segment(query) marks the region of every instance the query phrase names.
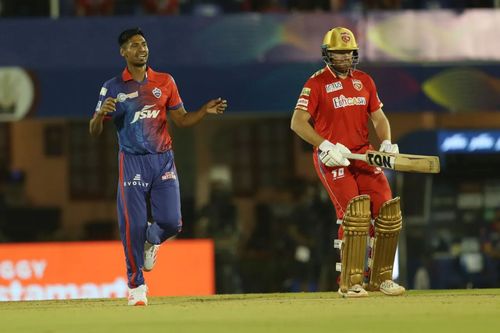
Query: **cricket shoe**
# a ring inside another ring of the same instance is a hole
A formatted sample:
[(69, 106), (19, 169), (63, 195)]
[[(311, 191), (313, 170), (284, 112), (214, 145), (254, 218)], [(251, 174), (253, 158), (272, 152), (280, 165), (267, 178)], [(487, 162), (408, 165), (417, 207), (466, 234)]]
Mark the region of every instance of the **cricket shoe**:
[(380, 285), (380, 291), (386, 295), (393, 296), (397, 296), (401, 295), (405, 292), (405, 288), (401, 286), (395, 282), (391, 280), (384, 280)]
[(144, 259), (143, 270), (146, 271), (150, 271), (154, 268), (157, 258), (158, 253), (160, 246), (161, 245), (156, 245), (152, 244), (147, 241), (146, 240), (144, 247)]
[(143, 284), (138, 287), (134, 288), (128, 288), (128, 305), (131, 306), (145, 306), (148, 304), (147, 295), (146, 297), (148, 288), (145, 284)]
[(368, 292), (360, 285), (359, 284), (355, 284), (348, 289), (347, 292), (343, 292), (339, 287), (338, 292), (342, 297), (347, 298), (353, 298), (366, 297), (368, 296)]

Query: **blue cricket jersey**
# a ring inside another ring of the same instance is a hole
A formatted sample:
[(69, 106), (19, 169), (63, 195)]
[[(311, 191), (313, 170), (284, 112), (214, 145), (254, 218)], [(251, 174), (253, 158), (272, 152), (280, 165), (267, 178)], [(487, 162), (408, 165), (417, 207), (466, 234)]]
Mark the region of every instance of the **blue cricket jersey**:
[(168, 128), (167, 117), (168, 110), (174, 110), (183, 106), (175, 81), (171, 75), (154, 71), (148, 66), (145, 79), (140, 83), (134, 80), (126, 67), (121, 74), (104, 83), (99, 95), (99, 100), (96, 107), (96, 111), (100, 109), (101, 105), (106, 98), (111, 97), (117, 99), (115, 112), (108, 114), (110, 119), (114, 122), (118, 133), (120, 151), (127, 153), (140, 155), (160, 153), (171, 149), (172, 141)]

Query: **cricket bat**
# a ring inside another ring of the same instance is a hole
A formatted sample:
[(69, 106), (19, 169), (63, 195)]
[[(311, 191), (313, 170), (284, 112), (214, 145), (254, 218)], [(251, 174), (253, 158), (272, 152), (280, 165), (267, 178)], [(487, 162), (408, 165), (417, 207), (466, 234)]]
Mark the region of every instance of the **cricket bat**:
[(440, 162), (438, 156), (413, 155), (409, 154), (397, 154), (368, 150), (365, 154), (343, 153), (342, 154), (345, 158), (364, 161), (371, 165), (394, 170), (397, 171), (421, 173), (440, 173)]

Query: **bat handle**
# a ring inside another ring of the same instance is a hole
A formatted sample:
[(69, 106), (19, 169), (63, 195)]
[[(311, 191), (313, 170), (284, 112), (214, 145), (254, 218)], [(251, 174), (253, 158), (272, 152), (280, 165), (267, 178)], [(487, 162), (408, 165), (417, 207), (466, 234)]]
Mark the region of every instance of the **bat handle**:
[(343, 157), (347, 158), (348, 159), (352, 159), (357, 160), (366, 161), (366, 155), (364, 154), (346, 153), (342, 153)]

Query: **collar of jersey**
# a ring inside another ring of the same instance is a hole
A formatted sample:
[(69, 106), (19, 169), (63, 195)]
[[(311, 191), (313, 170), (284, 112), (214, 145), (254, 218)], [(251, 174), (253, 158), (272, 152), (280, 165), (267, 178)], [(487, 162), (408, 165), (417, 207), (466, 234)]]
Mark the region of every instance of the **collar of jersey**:
[[(339, 78), (338, 77), (331, 69), (327, 64), (326, 67), (331, 74), (332, 74), (335, 79)], [(348, 70), (350, 71), (349, 72), (347, 76), (353, 77), (353, 72), (352, 68)]]
[[(146, 76), (145, 80), (147, 80), (151, 82), (157, 81), (157, 73), (148, 66), (146, 72)], [(132, 76), (127, 67), (126, 66), (122, 73), (122, 80), (125, 82), (132, 80), (133, 80)]]

